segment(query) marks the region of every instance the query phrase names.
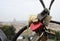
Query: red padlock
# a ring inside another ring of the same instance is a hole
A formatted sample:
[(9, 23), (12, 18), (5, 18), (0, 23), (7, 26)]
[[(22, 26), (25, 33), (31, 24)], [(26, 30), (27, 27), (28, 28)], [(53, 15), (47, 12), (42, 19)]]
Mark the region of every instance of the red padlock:
[(39, 22), (35, 24), (33, 23), (31, 23), (30, 28), (32, 31), (36, 31), (36, 30), (41, 28), (42, 27), (42, 23), (40, 22)]

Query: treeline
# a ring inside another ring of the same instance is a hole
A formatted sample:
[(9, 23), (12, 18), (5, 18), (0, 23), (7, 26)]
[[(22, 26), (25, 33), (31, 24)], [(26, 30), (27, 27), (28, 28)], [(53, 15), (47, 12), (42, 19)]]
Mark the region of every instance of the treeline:
[(9, 40), (11, 40), (15, 34), (15, 30), (16, 30), (13, 25), (8, 26), (10, 25), (2, 25), (4, 26), (0, 26), (0, 28), (5, 34)]

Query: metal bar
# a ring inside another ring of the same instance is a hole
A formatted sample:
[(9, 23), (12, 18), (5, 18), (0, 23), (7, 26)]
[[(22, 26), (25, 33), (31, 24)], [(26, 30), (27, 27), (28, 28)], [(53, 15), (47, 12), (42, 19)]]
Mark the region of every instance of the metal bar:
[(53, 23), (60, 24), (60, 22), (54, 21), (52, 20), (49, 22)]
[(39, 0), (41, 3), (44, 9), (45, 8), (46, 8), (43, 1), (41, 0)]
[(55, 0), (52, 0), (50, 6), (49, 5), (49, 10), (50, 10), (52, 5), (54, 1)]

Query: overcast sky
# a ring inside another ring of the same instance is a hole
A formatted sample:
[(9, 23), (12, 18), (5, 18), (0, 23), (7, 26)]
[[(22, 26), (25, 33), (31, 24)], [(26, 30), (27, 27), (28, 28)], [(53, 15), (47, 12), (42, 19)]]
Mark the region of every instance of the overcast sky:
[[(38, 1), (40, 0), (0, 0), (0, 21), (13, 21), (13, 19), (16, 19), (18, 21), (24, 20), (22, 21), (28, 20), (29, 15), (33, 14), (37, 14), (41, 12), (43, 9), (43, 8), (40, 2)], [(54, 4), (52, 6), (51, 11), (50, 9), (51, 15), (53, 20), (60, 21), (60, 0), (55, 0)], [(47, 9), (49, 5), (51, 0), (44, 0), (44, 4), (45, 2)]]

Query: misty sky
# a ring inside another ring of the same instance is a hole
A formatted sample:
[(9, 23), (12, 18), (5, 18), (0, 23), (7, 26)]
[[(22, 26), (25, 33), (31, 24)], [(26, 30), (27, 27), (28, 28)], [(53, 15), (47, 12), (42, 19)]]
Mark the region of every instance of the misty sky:
[[(22, 21), (27, 20), (28, 20), (29, 15), (33, 14), (37, 14), (41, 12), (43, 9), (43, 8), (40, 2), (38, 1), (40, 0), (0, 0), (0, 21), (13, 21), (13, 19), (16, 19), (18, 21), (24, 20)], [(50, 10), (52, 18), (52, 20), (60, 21), (60, 0), (55, 0), (54, 4), (52, 6), (51, 10)], [(44, 0), (44, 4), (45, 2), (47, 9), (49, 5), (51, 0)]]

